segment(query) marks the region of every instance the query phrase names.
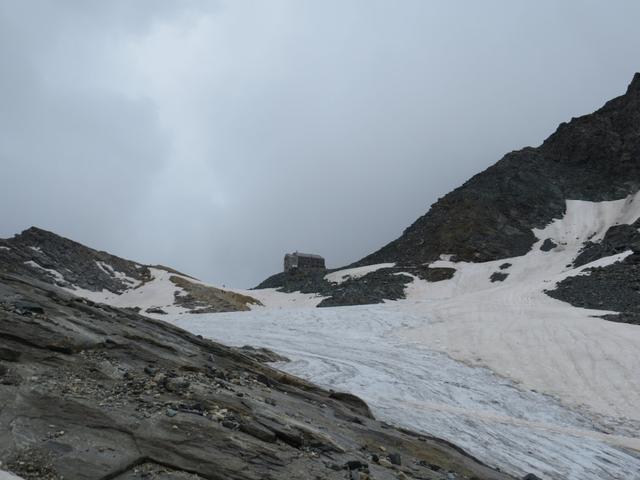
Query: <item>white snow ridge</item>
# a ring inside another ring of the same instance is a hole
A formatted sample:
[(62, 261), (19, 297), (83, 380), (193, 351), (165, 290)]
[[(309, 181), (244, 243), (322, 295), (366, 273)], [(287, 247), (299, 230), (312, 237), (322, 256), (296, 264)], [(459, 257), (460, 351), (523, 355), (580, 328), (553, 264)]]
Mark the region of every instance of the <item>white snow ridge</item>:
[[(587, 268), (617, 262), (630, 251), (576, 268), (569, 267), (585, 240), (598, 240), (612, 224), (631, 223), (640, 217), (640, 197), (635, 195), (623, 200), (602, 203), (568, 201), (565, 216), (534, 232), (540, 240), (526, 256), (485, 263), (451, 262), (447, 255), (431, 265), (457, 269), (452, 279), (434, 283), (415, 279), (406, 291), (408, 299), (379, 305), (354, 307), (312, 308), (321, 298), (297, 294), (298, 301), (285, 302), (286, 294), (265, 291), (260, 299), (266, 305), (249, 312), (167, 316), (172, 322), (195, 333), (236, 345), (254, 344), (269, 347), (293, 360), (278, 367), (333, 389), (353, 392), (367, 401), (380, 419), (453, 441), (486, 463), (518, 476), (531, 472), (544, 479), (609, 479), (639, 480), (640, 472), (640, 327), (596, 319), (605, 312), (575, 308), (542, 293), (567, 276), (580, 275)], [(327, 280), (336, 282), (390, 265), (378, 265), (363, 269), (343, 270), (327, 276)], [(492, 283), (488, 278), (505, 262), (512, 265), (501, 270), (509, 275), (503, 282)], [(559, 246), (546, 253), (538, 248), (549, 237)]]

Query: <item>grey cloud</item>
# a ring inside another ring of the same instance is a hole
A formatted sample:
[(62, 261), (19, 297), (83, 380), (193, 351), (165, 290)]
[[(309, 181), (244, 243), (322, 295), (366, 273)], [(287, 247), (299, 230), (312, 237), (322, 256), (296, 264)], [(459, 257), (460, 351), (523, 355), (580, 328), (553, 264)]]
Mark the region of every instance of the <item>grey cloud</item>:
[[(130, 99), (116, 92), (94, 89), (89, 85), (51, 86), (41, 68), (49, 46), (56, 43), (58, 36), (70, 34), (56, 30), (64, 24), (65, 15), (43, 2), (37, 10), (43, 15), (30, 22), (25, 7), (28, 2), (16, 2), (13, 10), (4, 2), (0, 16), (3, 25), (0, 44), (0, 63), (3, 74), (0, 78), (0, 160), (2, 165), (3, 187), (0, 193), (0, 216), (3, 233), (8, 235), (34, 224), (97, 246), (118, 245), (123, 251), (125, 232), (133, 227), (127, 213), (145, 194), (149, 181), (166, 160), (169, 143), (158, 125), (154, 104), (149, 99)], [(34, 25), (41, 26), (44, 42), (37, 38), (39, 30)], [(75, 42), (91, 42), (91, 38), (76, 38)]]
[(333, 267), (354, 261), (396, 237), (435, 200), (512, 149), (541, 142), (562, 120), (591, 111), (622, 91), (636, 69), (640, 38), (635, 24), (640, 5), (633, 1), (447, 2), (336, 1), (216, 2), (19, 2), (4, 2), (0, 8), (0, 104), (0, 154), (6, 186), (0, 194), (0, 234), (9, 235), (33, 223), (121, 255), (152, 263), (165, 263), (221, 285), (251, 286), (280, 267), (283, 252), (296, 249), (323, 253)]

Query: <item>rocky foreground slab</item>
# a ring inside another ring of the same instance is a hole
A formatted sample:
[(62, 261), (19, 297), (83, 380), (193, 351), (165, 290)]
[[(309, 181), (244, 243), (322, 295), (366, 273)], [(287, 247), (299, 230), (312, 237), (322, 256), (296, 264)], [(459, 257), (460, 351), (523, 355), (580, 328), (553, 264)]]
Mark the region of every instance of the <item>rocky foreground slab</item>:
[(76, 298), (51, 285), (23, 277), (0, 274), (0, 467), (28, 479), (295, 479), (506, 479), (511, 477), (491, 469), (448, 442), (399, 430), (374, 419), (365, 403), (352, 395), (327, 391), (258, 362), (271, 359), (268, 351), (225, 347), (172, 326), (131, 312)]

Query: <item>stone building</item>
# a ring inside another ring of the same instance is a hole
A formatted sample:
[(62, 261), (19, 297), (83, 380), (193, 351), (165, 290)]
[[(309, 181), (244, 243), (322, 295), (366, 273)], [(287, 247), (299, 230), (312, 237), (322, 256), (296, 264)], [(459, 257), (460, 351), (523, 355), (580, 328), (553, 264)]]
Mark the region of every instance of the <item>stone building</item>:
[(288, 272), (292, 270), (321, 270), (325, 269), (325, 259), (319, 255), (294, 252), (295, 253), (286, 254), (284, 258), (284, 271)]

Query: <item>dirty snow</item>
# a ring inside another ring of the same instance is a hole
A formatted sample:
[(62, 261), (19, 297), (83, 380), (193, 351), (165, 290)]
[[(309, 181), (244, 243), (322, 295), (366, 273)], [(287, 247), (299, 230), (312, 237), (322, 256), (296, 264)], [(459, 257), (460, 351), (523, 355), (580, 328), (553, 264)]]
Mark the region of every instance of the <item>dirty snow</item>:
[(349, 279), (355, 279), (360, 278), (368, 274), (384, 268), (390, 268), (395, 266), (395, 263), (382, 263), (378, 264), (354, 268), (339, 270), (325, 275), (324, 279), (332, 283), (340, 284)]

